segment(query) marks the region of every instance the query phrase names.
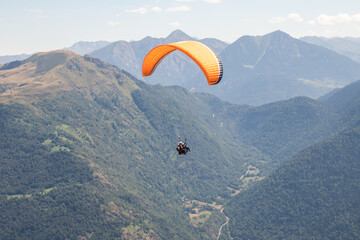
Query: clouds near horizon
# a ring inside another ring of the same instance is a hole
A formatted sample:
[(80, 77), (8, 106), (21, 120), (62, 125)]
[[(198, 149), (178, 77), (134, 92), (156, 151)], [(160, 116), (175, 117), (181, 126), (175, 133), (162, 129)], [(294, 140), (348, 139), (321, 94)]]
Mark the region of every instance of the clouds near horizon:
[[(126, 9), (125, 12), (128, 13), (145, 14), (151, 11), (154, 12), (159, 13), (163, 11), (163, 9), (159, 7), (140, 7), (142, 8), (132, 9)], [(191, 7), (186, 5), (178, 5), (180, 6), (169, 7), (164, 9), (165, 11), (170, 12), (176, 12), (191, 11)]]
[(331, 25), (343, 23), (349, 23), (360, 24), (360, 13), (351, 15), (347, 13), (340, 13), (336, 15), (330, 15), (322, 14), (316, 18), (316, 22), (323, 25)]
[(285, 17), (280, 17), (278, 16), (270, 18), (269, 21), (270, 23), (275, 24), (283, 23), (287, 21), (290, 21), (298, 23), (305, 23), (313, 25), (315, 24), (326, 25), (334, 25), (343, 23), (347, 23), (360, 24), (360, 13), (355, 14), (351, 15), (347, 13), (340, 13), (335, 15), (331, 15), (321, 14), (314, 19), (311, 19), (307, 21), (304, 21), (303, 17), (299, 16), (301, 15), (297, 13), (290, 13)]

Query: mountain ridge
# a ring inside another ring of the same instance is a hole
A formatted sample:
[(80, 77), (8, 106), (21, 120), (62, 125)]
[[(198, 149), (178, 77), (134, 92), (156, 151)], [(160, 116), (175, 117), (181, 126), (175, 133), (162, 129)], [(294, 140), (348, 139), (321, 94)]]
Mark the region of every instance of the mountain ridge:
[(339, 53), (340, 54), (344, 55), (354, 60), (355, 61), (360, 62), (360, 50), (359, 46), (360, 40), (359, 38), (344, 37), (336, 37), (330, 38), (311, 36), (304, 36), (306, 37), (301, 37), (300, 40), (321, 46), (329, 49)]
[[(92, 56), (115, 65), (116, 66), (127, 71), (133, 75), (149, 83), (155, 84), (159, 83), (163, 85), (178, 85), (183, 86), (187, 84), (185, 80), (191, 79), (197, 73), (201, 71), (199, 67), (186, 55), (178, 51), (171, 54), (161, 62), (161, 67), (158, 68), (156, 72), (156, 76), (150, 76), (146, 78), (142, 78), (142, 62), (146, 55), (150, 50), (158, 45), (181, 41), (192, 40), (196, 40), (180, 30), (175, 30), (166, 37), (164, 38), (153, 38), (149, 36), (137, 41), (125, 42), (127, 41), (119, 41), (109, 45), (90, 54)], [(220, 53), (227, 45), (227, 44), (219, 40), (209, 39), (205, 39), (204, 41), (212, 48)], [(182, 70), (186, 68), (186, 72)], [(202, 42), (203, 40), (197, 40)]]
[[(323, 48), (312, 45), (290, 37), (289, 35), (280, 31), (279, 31), (262, 36), (254, 37), (249, 36), (241, 37), (236, 41), (225, 49), (220, 55), (225, 70), (221, 86), (218, 88), (211, 88), (208, 92), (233, 103), (258, 105), (279, 100), (283, 100), (298, 96), (305, 96), (316, 98), (326, 93), (335, 88), (344, 86), (359, 79), (360, 74), (359, 69), (360, 65), (344, 56)], [(204, 85), (197, 90), (200, 91), (205, 91)]]
[[(32, 96), (38, 100), (47, 95), (54, 96), (64, 91), (70, 91), (75, 88), (80, 89), (84, 89), (92, 84), (103, 82), (103, 87), (108, 88), (106, 81), (109, 71), (121, 72), (117, 68), (86, 55), (82, 57), (68, 50), (56, 50), (50, 52), (40, 53), (36, 54), (25, 60), (19, 62), (13, 67), (9, 69), (5, 65), (0, 69), (0, 73), (2, 78), (2, 84), (5, 89), (0, 95), (0, 99), (8, 102), (16, 99), (25, 97), (24, 101), (28, 101), (27, 98)], [(100, 76), (92, 69), (99, 68), (104, 69)], [(113, 74), (112, 81), (121, 81), (121, 79), (116, 79), (119, 75)], [(6, 74), (3, 73), (5, 69)]]

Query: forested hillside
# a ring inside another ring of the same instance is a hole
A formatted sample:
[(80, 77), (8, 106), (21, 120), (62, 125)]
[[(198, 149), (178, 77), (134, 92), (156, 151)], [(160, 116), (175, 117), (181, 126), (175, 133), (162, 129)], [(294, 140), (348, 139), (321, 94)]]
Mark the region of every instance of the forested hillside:
[[(231, 236), (236, 239), (358, 239), (360, 235), (359, 221), (360, 205), (358, 201), (360, 194), (359, 164), (360, 156), (360, 114), (359, 110), (360, 88), (358, 81), (321, 98), (323, 107), (331, 111), (337, 120), (332, 122), (333, 126), (329, 132), (333, 136), (301, 151), (291, 158), (287, 160), (267, 178), (260, 182), (230, 201), (226, 208), (226, 213), (231, 218), (230, 225)], [(321, 122), (321, 126), (326, 126), (325, 122)], [(322, 117), (330, 117), (323, 113)]]
[[(167, 87), (146, 84), (114, 66), (87, 55), (80, 56), (68, 51), (55, 51), (35, 55), (25, 60), (4, 64), (0, 69), (0, 162), (0, 210), (2, 214), (0, 235), (4, 239), (178, 239), (217, 239), (220, 226), (227, 220), (220, 210), (224, 207), (227, 214), (241, 202), (251, 184), (264, 178), (291, 155), (304, 147), (310, 146), (335, 134), (346, 126), (355, 126), (357, 121), (346, 116), (354, 116), (355, 97), (344, 111), (340, 111), (329, 101), (320, 102), (307, 98), (296, 98), (257, 107), (230, 104), (208, 94), (193, 93), (181, 87)], [(178, 156), (175, 149), (178, 137), (187, 138), (191, 152), (185, 156)], [(238, 235), (236, 217), (231, 216), (231, 234)]]
[(204, 100), (211, 106), (216, 118), (220, 119), (224, 125), (230, 128), (234, 138), (248, 145), (253, 146), (260, 150), (272, 159), (269, 165), (271, 170), (277, 165), (301, 149), (328, 137), (337, 132), (343, 124), (339, 113), (335, 112), (331, 106), (306, 97), (299, 97), (284, 101), (280, 101), (256, 107), (240, 105), (232, 105), (215, 98), (204, 94)]
[[(226, 187), (238, 184), (238, 178), (245, 172), (248, 165), (257, 165), (268, 158), (252, 147), (234, 141), (229, 131), (221, 127), (221, 123), (212, 117), (211, 108), (198, 97), (181, 88), (168, 88), (147, 85), (110, 65), (88, 56), (83, 57), (64, 51), (38, 54), (27, 60), (5, 65), (1, 69), (1, 159), (1, 237), (19, 239), (57, 238), (114, 239), (205, 239), (214, 238), (223, 218), (218, 210), (231, 191)], [(178, 156), (175, 149), (178, 136), (187, 137), (192, 151), (188, 156)]]
[(229, 204), (226, 212), (231, 219), (230, 226), (231, 235), (235, 239), (359, 239), (360, 235), (359, 219), (360, 213), (360, 205), (358, 200), (360, 196), (360, 171), (359, 167), (360, 153), (360, 128), (358, 127), (342, 133), (326, 141), (313, 146), (302, 151), (284, 164), (267, 178), (257, 185), (240, 195)]

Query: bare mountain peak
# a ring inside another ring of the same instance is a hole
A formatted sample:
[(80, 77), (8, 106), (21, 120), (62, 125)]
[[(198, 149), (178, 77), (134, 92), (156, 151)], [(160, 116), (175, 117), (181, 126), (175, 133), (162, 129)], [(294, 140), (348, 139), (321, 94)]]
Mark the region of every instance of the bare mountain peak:
[(174, 31), (169, 34), (166, 39), (177, 40), (175, 41), (187, 40), (194, 39), (182, 31), (178, 29)]
[(35, 54), (29, 58), (23, 61), (26, 63), (31, 62), (36, 64), (38, 73), (43, 72), (47, 72), (56, 67), (60, 65), (62, 65), (70, 59), (80, 57), (80, 56), (71, 51), (67, 50), (57, 50), (53, 51), (47, 52), (42, 52)]
[(241, 37), (236, 41), (234, 42), (250, 41), (254, 41), (258, 42), (266, 40), (279, 41), (295, 39), (288, 34), (287, 33), (280, 30), (279, 30), (260, 36), (256, 36), (246, 35)]
[[(16, 68), (24, 64), (33, 64), (38, 67), (37, 68), (39, 72), (40, 70), (38, 69), (43, 69), (40, 71), (48, 71), (53, 68), (59, 65), (63, 64), (68, 60), (77, 56), (79, 56), (78, 55), (68, 50), (56, 50), (54, 51), (37, 53), (24, 60), (19, 60), (13, 61), (3, 65), (0, 69), (0, 71), (3, 70), (8, 70)], [(44, 68), (44, 66), (48, 66)]]
[(53, 50), (55, 51), (44, 52), (40, 52), (33, 55), (29, 58), (24, 61), (29, 62), (34, 62), (38, 61), (43, 60), (44, 57), (49, 58), (47, 57), (54, 58), (52, 57), (60, 58), (64, 60), (77, 56), (79, 56), (73, 52), (69, 50)]
[(286, 45), (289, 43), (293, 42), (295, 39), (293, 38), (288, 34), (282, 31), (278, 30), (273, 32), (272, 32), (261, 37), (261, 40), (270, 44), (277, 45)]
[(280, 30), (275, 30), (277, 31), (274, 31), (266, 35), (273, 36), (287, 37), (291, 37), (290, 36), (289, 34), (285, 32)]
[(288, 43), (292, 44), (293, 40), (296, 40), (293, 38), (288, 34), (282, 31), (278, 30), (261, 36), (257, 36), (245, 35), (239, 38), (233, 43), (229, 47), (228, 51), (233, 51), (235, 47), (236, 48), (241, 48), (245, 51), (249, 51), (249, 49), (254, 48), (254, 47), (260, 49), (266, 48), (269, 46), (275, 47), (276, 46), (284, 46), (289, 45)]
[(14, 62), (12, 66), (3, 66), (0, 70), (0, 81), (3, 85), (3, 92), (0, 91), (0, 102), (7, 102), (10, 100), (18, 100), (21, 102), (28, 102), (37, 101), (45, 97), (58, 96), (69, 91), (80, 91), (87, 95), (89, 88), (93, 91), (106, 91), (115, 87), (128, 95), (130, 91), (137, 87), (133, 81), (117, 68), (96, 58), (94, 58), (88, 55), (82, 56), (67, 50), (58, 50), (56, 51), (38, 53), (23, 61)]

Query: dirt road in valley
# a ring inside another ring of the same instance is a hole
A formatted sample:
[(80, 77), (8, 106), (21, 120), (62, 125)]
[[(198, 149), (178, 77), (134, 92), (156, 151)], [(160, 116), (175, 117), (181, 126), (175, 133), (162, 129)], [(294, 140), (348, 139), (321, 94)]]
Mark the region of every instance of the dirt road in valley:
[[(222, 232), (222, 228), (227, 225), (229, 221), (229, 217), (228, 217), (225, 215), (224, 215), (226, 219), (226, 222), (223, 224), (221, 226), (219, 230), (219, 231), (218, 235), (217, 240), (219, 240), (220, 237)], [(220, 212), (223, 213), (224, 208), (222, 208)]]

